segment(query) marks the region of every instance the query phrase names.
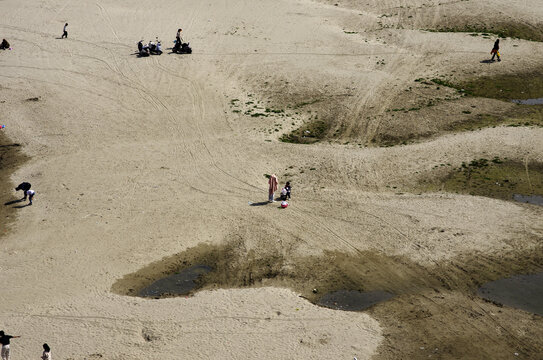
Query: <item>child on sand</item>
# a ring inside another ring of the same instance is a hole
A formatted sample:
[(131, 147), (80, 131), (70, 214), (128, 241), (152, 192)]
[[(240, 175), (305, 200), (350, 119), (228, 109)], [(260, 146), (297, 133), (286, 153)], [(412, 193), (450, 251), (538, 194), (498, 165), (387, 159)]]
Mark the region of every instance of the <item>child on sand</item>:
[(281, 200), (285, 200), (290, 199), (291, 188), (290, 183), (291, 182), (286, 182), (285, 187), (282, 188), (281, 193)]
[(43, 348), (44, 350), (41, 357), (42, 360), (50, 360), (52, 359), (51, 354), (51, 350), (47, 343), (43, 344)]
[(497, 56), (497, 58), (498, 62), (502, 60), (500, 59), (499, 46), (499, 39), (497, 39), (494, 44), (493, 48), (491, 51), (492, 56), (491, 61), (494, 61), (494, 57)]

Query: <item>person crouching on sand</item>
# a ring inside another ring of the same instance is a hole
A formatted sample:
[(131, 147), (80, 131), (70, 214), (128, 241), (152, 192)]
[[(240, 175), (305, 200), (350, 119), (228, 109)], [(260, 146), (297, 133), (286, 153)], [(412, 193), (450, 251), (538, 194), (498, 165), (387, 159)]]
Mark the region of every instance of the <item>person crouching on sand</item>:
[(27, 194), (29, 201), (29, 205), (32, 205), (32, 200), (35, 194), (35, 191), (31, 189), (30, 189), (25, 192), (25, 197)]
[(501, 61), (499, 50), (499, 39), (497, 39), (494, 44), (493, 48), (491, 51), (492, 56), (491, 61), (494, 61), (494, 57), (497, 56), (497, 60), (500, 61)]
[(31, 188), (31, 184), (27, 182), (22, 182), (15, 188), (15, 192), (16, 191), (22, 190), (23, 192), (23, 201), (27, 199), (27, 196), (26, 191), (30, 190)]
[(1, 44), (0, 45), (0, 49), (5, 50), (10, 48), (10, 46), (9, 42), (5, 39), (3, 39)]

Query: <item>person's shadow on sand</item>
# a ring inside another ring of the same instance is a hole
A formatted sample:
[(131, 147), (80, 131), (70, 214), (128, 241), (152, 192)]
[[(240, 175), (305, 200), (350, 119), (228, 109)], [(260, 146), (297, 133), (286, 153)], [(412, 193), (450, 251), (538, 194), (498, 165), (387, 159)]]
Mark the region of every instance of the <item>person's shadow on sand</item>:
[(19, 200), (15, 200), (9, 201), (3, 204), (6, 206), (10, 205), (24, 201), (24, 199), (17, 199)]
[(485, 60), (480, 61), (480, 63), (488, 63), (488, 64), (496, 62), (493, 60), (487, 59)]
[(252, 206), (261, 206), (269, 204), (268, 200), (263, 202), (249, 202), (249, 205)]
[(32, 204), (28, 203), (24, 205), (13, 206), (13, 208), (17, 208), (18, 209), (26, 207), (31, 205)]

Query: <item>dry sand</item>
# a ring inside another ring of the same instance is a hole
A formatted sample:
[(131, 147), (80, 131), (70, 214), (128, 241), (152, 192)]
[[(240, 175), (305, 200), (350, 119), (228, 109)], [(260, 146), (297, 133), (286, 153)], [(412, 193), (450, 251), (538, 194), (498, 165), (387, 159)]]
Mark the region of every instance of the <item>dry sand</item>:
[[(532, 70), (543, 66), (543, 44), (511, 39), (502, 42), (502, 64), (484, 64), (493, 41), (460, 33), (424, 32), (445, 18), (460, 19), (479, 13), (488, 22), (501, 18), (536, 25), (543, 12), (539, 0), (401, 1), (297, 1), (103, 1), (99, 2), (3, 0), (0, 36), (9, 40), (14, 50), (0, 52), (0, 118), (11, 141), (20, 143), (29, 160), (18, 168), (5, 188), (12, 188), (23, 179), (32, 183), (37, 193), (34, 206), (11, 210), (18, 218), (0, 240), (0, 329), (24, 337), (12, 341), (12, 359), (38, 357), (43, 342), (50, 343), (55, 359), (310, 359), (423, 358), (433, 354), (439, 358), (511, 358), (515, 352), (532, 359), (542, 350), (542, 319), (510, 308), (497, 315), (496, 308), (451, 286), (449, 291), (426, 289), (423, 298), (404, 294), (391, 305), (368, 312), (350, 313), (316, 307), (296, 292), (279, 286), (205, 290), (190, 297), (148, 300), (113, 293), (112, 285), (126, 275), (204, 242), (215, 246), (235, 240), (264, 257), (268, 251), (281, 251), (285, 258), (322, 255), (324, 251), (367, 252), (400, 257), (420, 267), (459, 265), (466, 257), (494, 258), (517, 251), (518, 259), (540, 248), (543, 231), (542, 208), (480, 197), (440, 193), (395, 192), (393, 186), (414, 187), (423, 174), (443, 162), (455, 164), (481, 157), (503, 156), (522, 161), (543, 159), (543, 128), (499, 127), (437, 137), (443, 116), (472, 105), (485, 109), (508, 108), (495, 100), (458, 98), (457, 102), (402, 120), (386, 115), (387, 109), (414, 105), (422, 93), (405, 91), (418, 78), (454, 73), (461, 76)], [(309, 120), (316, 112), (342, 131), (337, 141), (303, 145), (278, 142), (279, 137)], [(137, 40), (160, 38), (168, 49), (179, 26), (195, 51), (189, 56), (170, 54), (140, 59), (134, 54)], [(252, 207), (247, 204), (266, 200), (266, 174), (276, 172), (282, 182), (292, 179), (294, 200), (285, 212), (273, 205)], [(385, 148), (363, 147), (381, 135), (403, 133), (435, 134), (430, 140), (407, 146)], [(255, 105), (250, 102), (288, 111), (286, 117), (251, 117), (243, 112)], [(411, 5), (416, 16), (385, 16)], [(69, 22), (69, 39), (59, 40), (64, 22)], [(441, 97), (453, 96), (452, 91), (444, 88)], [(540, 258), (536, 255), (529, 264), (534, 267)]]

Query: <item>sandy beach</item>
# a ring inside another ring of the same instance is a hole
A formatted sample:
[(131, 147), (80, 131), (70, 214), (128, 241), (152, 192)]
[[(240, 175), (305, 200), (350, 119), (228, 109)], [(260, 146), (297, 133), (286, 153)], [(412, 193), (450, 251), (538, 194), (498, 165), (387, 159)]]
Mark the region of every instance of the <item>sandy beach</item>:
[[(1, 4), (0, 38), (7, 38), (13, 49), (0, 51), (0, 115), (2, 199), (0, 250), (0, 329), (22, 338), (12, 340), (11, 360), (39, 358), (43, 342), (50, 344), (54, 359), (427, 359), (540, 359), (543, 352), (543, 319), (538, 315), (486, 301), (476, 295), (478, 286), (505, 276), (541, 271), (543, 264), (543, 207), (461, 190), (449, 191), (447, 180), (478, 158), (519, 167), (534, 194), (542, 191), (543, 123), (539, 105), (522, 107), (501, 98), (470, 95), (455, 85), (486, 77), (522, 75), (536, 80), (543, 72), (542, 7), (539, 0), (442, 0), (330, 1), (326, 0), (136, 1), (3, 0)], [(216, 269), (198, 291), (186, 296), (149, 299), (133, 296), (141, 287), (197, 261), (209, 261)], [(389, 291), (397, 296), (363, 312), (346, 312), (314, 305), (322, 294), (339, 289)], [(294, 188), (288, 209), (280, 209), (278, 202), (267, 204), (267, 174), (278, 174), (280, 188), (289, 180)], [(165, 53), (159, 56), (138, 57), (136, 42), (161, 39)], [(501, 41), (502, 62), (488, 63), (496, 32), (514, 29), (521, 38), (504, 35)], [(22, 181), (31, 182), (36, 193), (33, 206), (12, 202), (23, 195), (12, 190)], [(189, 55), (170, 53), (178, 27), (194, 52)], [(477, 32), (481, 24), (498, 26), (494, 33)], [(64, 23), (68, 22), (68, 39), (60, 39)]]

